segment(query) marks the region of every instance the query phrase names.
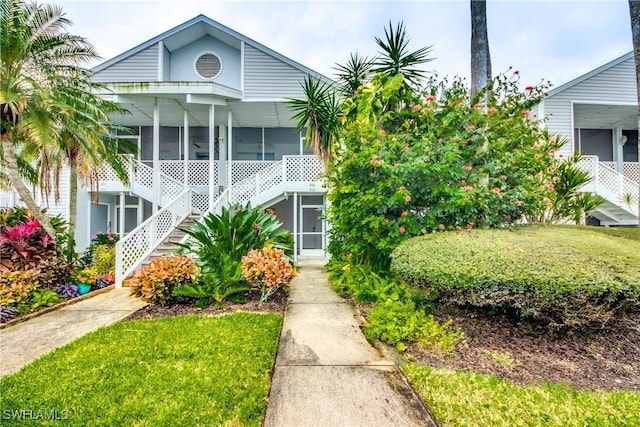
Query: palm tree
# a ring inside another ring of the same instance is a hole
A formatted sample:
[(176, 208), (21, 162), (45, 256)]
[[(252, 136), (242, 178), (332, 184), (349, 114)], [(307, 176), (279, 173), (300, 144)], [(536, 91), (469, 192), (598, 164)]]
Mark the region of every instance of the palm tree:
[(470, 0), (471, 16), (471, 87), (470, 91), (471, 99), (481, 89), (486, 86), (492, 77), (491, 63), (489, 46), (487, 29), (486, 8), (486, 0)]
[(297, 131), (307, 128), (305, 140), (308, 146), (312, 147), (315, 153), (327, 167), (333, 158), (335, 149), (334, 144), (340, 130), (341, 104), (333, 85), (316, 79), (309, 75), (302, 84), (306, 99), (289, 99), (288, 104), (290, 109), (296, 114), (291, 118), (297, 121)]
[[(638, 101), (638, 129), (640, 129), (640, 1), (634, 0), (629, 0), (629, 5), (631, 25), (633, 44), (634, 57), (636, 70), (637, 95)], [(638, 195), (638, 228), (640, 228), (640, 184), (639, 182)], [(638, 160), (640, 163), (640, 142), (638, 145)]]
[[(0, 108), (1, 119), (0, 126), (2, 171), (21, 199), (37, 218), (51, 237), (56, 238), (50, 222), (37, 205), (25, 182), (30, 163), (37, 162), (39, 169), (37, 184), (46, 195), (51, 191), (58, 193), (59, 172), (64, 160), (74, 169), (77, 159), (92, 159), (93, 165), (107, 161), (114, 164), (121, 177), (127, 179), (114, 157), (112, 147), (104, 135), (109, 129), (109, 113), (113, 111), (111, 104), (101, 100), (91, 92), (97, 87), (90, 79), (92, 74), (81, 66), (97, 58), (94, 48), (83, 38), (69, 34), (66, 29), (70, 24), (59, 7), (26, 2), (22, 0), (0, 0)], [(61, 157), (53, 154), (63, 152), (69, 155)], [(70, 208), (75, 211), (75, 204)]]
[(410, 40), (407, 35), (403, 22), (399, 22), (396, 26), (395, 31), (390, 21), (389, 27), (385, 29), (385, 40), (376, 37), (375, 41), (382, 50), (381, 54), (375, 60), (373, 65), (372, 72), (377, 73), (384, 73), (391, 77), (398, 74), (402, 74), (406, 83), (410, 86), (416, 88), (420, 86), (420, 80), (426, 76), (426, 71), (420, 69), (416, 66), (433, 60), (428, 57), (432, 46), (425, 46), (413, 52), (408, 52), (407, 50)]
[(337, 64), (334, 68), (337, 72), (336, 74), (337, 80), (340, 85), (340, 90), (345, 97), (349, 97), (353, 95), (361, 85), (366, 83), (369, 79), (373, 62), (370, 58), (361, 56), (356, 52), (351, 54), (349, 59), (345, 65)]

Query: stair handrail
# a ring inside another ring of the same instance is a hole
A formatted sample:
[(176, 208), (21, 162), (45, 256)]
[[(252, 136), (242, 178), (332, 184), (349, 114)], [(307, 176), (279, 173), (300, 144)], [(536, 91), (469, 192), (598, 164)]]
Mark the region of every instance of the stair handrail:
[(116, 256), (115, 277), (115, 288), (121, 288), (125, 278), (141, 265), (144, 260), (168, 237), (179, 224), (191, 214), (192, 210), (191, 196), (192, 189), (184, 189), (181, 194), (118, 241), (115, 247)]
[[(600, 161), (598, 156), (592, 155), (583, 155), (579, 164), (584, 170), (588, 170), (593, 178), (592, 191), (610, 202), (634, 215), (640, 214), (637, 210), (638, 200), (640, 196), (640, 191), (637, 183), (616, 170)], [(606, 181), (601, 177), (607, 175), (613, 178)], [(629, 203), (624, 202), (626, 194), (630, 196)], [(589, 188), (591, 182), (583, 187)]]

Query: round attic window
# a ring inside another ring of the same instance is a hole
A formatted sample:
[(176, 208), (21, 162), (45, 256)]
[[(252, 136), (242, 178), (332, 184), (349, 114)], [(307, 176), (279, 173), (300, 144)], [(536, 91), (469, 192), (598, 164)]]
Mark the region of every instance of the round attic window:
[(220, 74), (222, 66), (220, 58), (215, 54), (211, 52), (205, 52), (198, 57), (195, 62), (195, 69), (197, 74), (201, 77), (207, 79), (212, 79), (216, 77)]

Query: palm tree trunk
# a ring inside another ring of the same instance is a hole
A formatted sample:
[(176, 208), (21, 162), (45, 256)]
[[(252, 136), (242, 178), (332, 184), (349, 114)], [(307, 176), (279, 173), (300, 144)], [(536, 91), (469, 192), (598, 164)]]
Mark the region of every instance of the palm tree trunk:
[(21, 177), (18, 169), (15, 148), (12, 142), (3, 137), (3, 151), (5, 163), (5, 172), (8, 177), (12, 187), (18, 194), (23, 203), (25, 204), (32, 214), (40, 223), (51, 239), (55, 241), (56, 235), (54, 230), (48, 217), (42, 213), (41, 208), (36, 204), (34, 199)]
[(76, 159), (70, 159), (69, 165), (70, 170), (69, 201), (69, 207), (68, 230), (69, 237), (67, 249), (67, 253), (71, 254), (75, 249), (75, 232), (77, 216), (77, 205), (78, 183), (78, 172)]
[[(632, 35), (634, 56), (636, 71), (637, 96), (638, 102), (638, 128), (640, 131), (640, 1), (634, 0), (629, 0), (629, 6), (630, 16)], [(640, 183), (639, 181), (638, 190), (638, 222), (637, 227), (640, 228)], [(639, 137), (638, 148), (638, 162), (640, 162), (640, 139)]]
[(492, 77), (490, 53), (487, 28), (486, 9), (486, 0), (470, 0), (471, 14), (471, 86), (471, 98), (489, 82)]

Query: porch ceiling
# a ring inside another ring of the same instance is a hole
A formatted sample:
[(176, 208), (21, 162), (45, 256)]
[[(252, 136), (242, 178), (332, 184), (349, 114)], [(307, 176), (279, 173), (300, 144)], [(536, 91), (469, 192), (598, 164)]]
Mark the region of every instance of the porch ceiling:
[[(224, 105), (215, 105), (215, 125), (224, 125), (228, 123), (227, 114), (230, 109), (232, 113), (234, 127), (295, 127), (296, 123), (291, 120), (292, 113), (283, 101), (266, 101), (264, 102), (229, 102)], [(183, 126), (184, 121), (183, 116), (185, 108), (188, 112), (191, 126), (208, 126), (208, 105), (202, 104), (188, 103), (185, 95), (165, 97), (159, 98), (160, 126)], [(128, 110), (130, 114), (114, 116), (114, 121), (125, 126), (153, 126), (153, 108), (154, 98), (150, 96), (138, 96), (120, 100), (120, 105)]]
[(615, 128), (632, 129), (637, 129), (638, 125), (638, 107), (629, 105), (624, 106), (618, 105), (579, 104), (578, 104), (574, 104), (574, 128), (601, 129), (611, 129)]

